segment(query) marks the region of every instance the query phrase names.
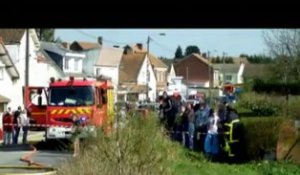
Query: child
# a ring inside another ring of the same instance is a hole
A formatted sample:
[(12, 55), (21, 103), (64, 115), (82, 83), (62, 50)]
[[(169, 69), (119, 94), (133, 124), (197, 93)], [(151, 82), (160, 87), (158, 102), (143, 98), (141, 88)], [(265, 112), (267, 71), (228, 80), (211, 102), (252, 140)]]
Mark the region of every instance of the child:
[(78, 156), (79, 152), (80, 144), (79, 146), (80, 142), (80, 138), (82, 134), (83, 130), (82, 131), (83, 127), (84, 123), (85, 125), (85, 121), (81, 118), (75, 114), (72, 115), (73, 125), (73, 134), (74, 148), (74, 152), (73, 157), (74, 157)]

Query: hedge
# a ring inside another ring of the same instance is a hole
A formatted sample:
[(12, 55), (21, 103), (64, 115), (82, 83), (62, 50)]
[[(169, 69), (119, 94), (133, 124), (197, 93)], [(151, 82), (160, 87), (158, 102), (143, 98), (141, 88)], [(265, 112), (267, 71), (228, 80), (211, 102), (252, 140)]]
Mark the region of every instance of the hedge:
[(268, 81), (260, 79), (256, 79), (253, 81), (252, 90), (259, 93), (273, 93), (281, 95), (289, 94), (294, 95), (300, 95), (300, 82), (290, 82), (286, 83), (282, 82)]
[(275, 151), (277, 143), (280, 126), (283, 120), (281, 117), (252, 117), (250, 118), (243, 118), (241, 119), (244, 126), (244, 141), (243, 139), (244, 148), (246, 155), (246, 159), (251, 160), (258, 160), (262, 159), (265, 153), (271, 151)]
[(235, 105), (236, 108), (241, 109), (246, 109), (254, 114), (254, 116), (275, 116), (280, 114), (282, 106), (282, 102), (281, 99), (264, 94), (250, 93), (244, 93), (241, 97), (239, 102)]

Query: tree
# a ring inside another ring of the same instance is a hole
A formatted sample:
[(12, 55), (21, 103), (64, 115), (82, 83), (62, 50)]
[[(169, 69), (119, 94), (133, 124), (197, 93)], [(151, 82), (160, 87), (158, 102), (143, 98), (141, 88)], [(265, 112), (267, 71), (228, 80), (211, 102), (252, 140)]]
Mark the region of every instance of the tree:
[(217, 56), (216, 59), (216, 63), (221, 63), (221, 60), (219, 56)]
[(276, 30), (272, 30), (264, 31), (263, 36), (266, 44), (271, 56), (275, 57), (275, 63), (271, 66), (272, 74), (272, 79), (282, 82), (300, 82), (300, 70), (299, 66), (300, 60), (300, 29), (278, 29)]
[(211, 58), (211, 63), (216, 63), (216, 59), (215, 58)]
[(198, 46), (192, 45), (191, 46), (187, 46), (185, 50), (185, 56), (187, 56), (193, 53), (201, 54), (200, 53), (200, 48), (199, 50)]
[(229, 64), (234, 63), (233, 58), (232, 57), (228, 57), (226, 58), (225, 59), (225, 63), (231, 63)]
[(54, 32), (55, 34), (55, 29), (52, 28), (48, 29), (44, 29), (38, 28), (40, 29), (36, 29), (37, 34), (39, 38), (39, 40), (49, 42), (53, 42), (57, 41), (55, 39)]
[(185, 57), (183, 55), (182, 48), (179, 46), (178, 46), (175, 53), (175, 59), (179, 59)]

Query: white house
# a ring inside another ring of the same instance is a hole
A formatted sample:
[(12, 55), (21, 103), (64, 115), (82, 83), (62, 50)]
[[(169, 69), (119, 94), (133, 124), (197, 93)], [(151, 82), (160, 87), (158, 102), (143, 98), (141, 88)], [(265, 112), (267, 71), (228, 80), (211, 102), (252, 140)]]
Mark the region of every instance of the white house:
[(152, 102), (155, 100), (157, 95), (156, 85), (157, 85), (155, 76), (154, 71), (147, 56), (147, 54), (143, 53), (131, 53), (127, 54), (124, 54), (121, 61), (119, 72), (119, 86), (118, 91), (120, 96), (120, 93), (125, 92), (124, 99), (129, 101), (134, 100), (146, 100), (146, 95), (148, 90), (148, 96)]
[[(18, 106), (23, 106), (23, 88), (25, 84), (25, 68), (26, 46), (26, 29), (0, 29), (0, 36), (1, 36), (9, 54), (10, 54), (13, 63), (18, 71), (20, 76), (18, 80), (14, 82), (13, 87), (5, 90), (7, 95), (11, 90), (14, 96), (8, 97), (12, 100), (9, 105), (15, 110)], [(39, 58), (38, 52), (40, 45), (35, 29), (29, 29), (29, 60), (29, 80), (28, 82), (29, 86), (47, 86), (49, 81), (49, 74), (47, 70), (49, 65)]]
[(168, 74), (168, 86), (167, 91), (170, 92), (180, 92), (181, 96), (184, 97), (187, 95), (187, 87), (183, 82), (183, 77), (181, 76), (176, 76), (176, 74), (173, 64), (171, 64), (170, 70)]
[[(92, 77), (94, 74), (94, 66), (97, 62), (99, 58), (100, 50), (102, 47), (102, 39), (100, 36), (98, 39), (98, 43), (88, 42), (83, 42), (75, 41), (69, 46), (65, 46), (65, 48), (69, 49), (76, 52), (76, 53), (85, 54), (86, 58), (87, 59), (83, 59), (83, 74), (84, 74), (89, 77)], [(64, 45), (66, 45), (65, 43)]]
[[(154, 55), (150, 53), (149, 54), (149, 62), (151, 65), (154, 71), (156, 79), (156, 86), (157, 92), (162, 92), (167, 89), (167, 77), (168, 67), (163, 61), (159, 59)], [(125, 51), (125, 53), (130, 53), (134, 54), (139, 53), (147, 53), (147, 49), (143, 47), (143, 44), (141, 43), (137, 43), (137, 44), (130, 46), (128, 45), (124, 47)]]
[[(124, 51), (122, 48), (108, 47), (102, 47), (100, 52), (99, 57), (95, 65), (94, 66), (94, 75), (95, 77), (102, 76), (110, 77), (112, 81), (115, 91), (116, 94), (117, 92), (118, 85), (119, 83), (119, 68), (123, 54), (123, 50)], [(115, 100), (117, 101), (117, 96)]]
[(83, 73), (83, 60), (86, 58), (85, 54), (79, 53), (72, 51), (66, 49), (59, 45), (60, 44), (45, 42), (41, 42), (41, 50), (40, 48), (41, 53), (52, 61), (56, 68), (56, 70), (60, 70), (60, 76), (64, 77), (65, 76), (71, 75), (76, 76), (84, 76)]
[(119, 48), (111, 47), (102, 47), (100, 52), (99, 57), (95, 65), (94, 66), (94, 76), (98, 76), (102, 75), (107, 76), (111, 78), (114, 85), (118, 85), (119, 75), (119, 68), (123, 54), (123, 49)]
[(8, 52), (5, 47), (4, 43), (3, 43), (0, 38), (0, 115), (6, 110), (8, 105), (12, 106), (17, 105), (17, 101), (19, 97), (15, 93), (15, 85), (18, 80), (20, 77), (19, 73), (16, 68), (12, 61), (12, 60)]

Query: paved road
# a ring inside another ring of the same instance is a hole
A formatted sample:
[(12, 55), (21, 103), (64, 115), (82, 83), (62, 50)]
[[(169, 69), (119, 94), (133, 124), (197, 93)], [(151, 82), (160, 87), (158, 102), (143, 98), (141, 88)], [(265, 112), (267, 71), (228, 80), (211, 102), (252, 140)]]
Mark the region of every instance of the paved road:
[[(60, 165), (64, 162), (71, 158), (73, 156), (69, 153), (64, 153), (60, 151), (51, 150), (50, 148), (54, 147), (53, 143), (49, 143), (53, 145), (48, 146), (46, 142), (42, 144), (46, 144), (46, 149), (38, 150), (40, 149), (38, 146), (36, 154), (33, 155), (32, 160), (37, 163), (39, 163), (53, 167), (56, 167)], [(31, 147), (28, 145), (11, 145), (13, 146), (0, 147), (0, 166), (3, 165), (28, 165), (24, 162), (20, 161), (20, 158), (25, 155), (33, 151)], [(33, 142), (37, 142), (41, 143), (44, 139), (43, 135), (45, 134), (42, 132), (30, 132), (28, 136), (28, 140), (31, 144)], [(22, 138), (21, 134), (19, 138), (19, 143), (21, 143), (22, 139)]]

